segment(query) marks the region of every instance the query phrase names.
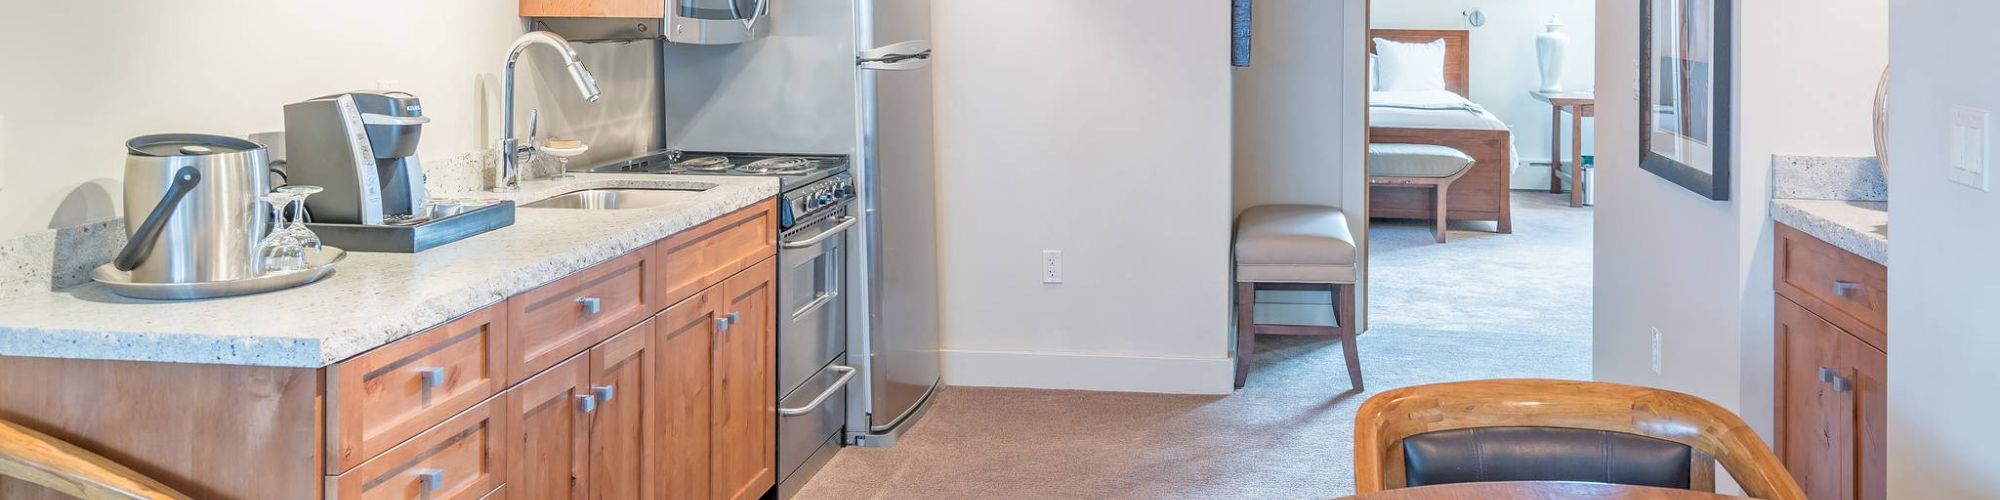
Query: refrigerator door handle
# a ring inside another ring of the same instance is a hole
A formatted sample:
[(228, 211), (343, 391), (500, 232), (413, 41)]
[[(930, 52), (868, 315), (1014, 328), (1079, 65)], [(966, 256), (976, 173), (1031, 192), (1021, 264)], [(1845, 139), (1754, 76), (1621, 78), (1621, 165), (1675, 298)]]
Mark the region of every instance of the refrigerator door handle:
[(909, 40), (860, 51), (855, 62), (861, 69), (898, 71), (920, 69), (928, 66), (931, 58), (931, 43), (927, 40)]

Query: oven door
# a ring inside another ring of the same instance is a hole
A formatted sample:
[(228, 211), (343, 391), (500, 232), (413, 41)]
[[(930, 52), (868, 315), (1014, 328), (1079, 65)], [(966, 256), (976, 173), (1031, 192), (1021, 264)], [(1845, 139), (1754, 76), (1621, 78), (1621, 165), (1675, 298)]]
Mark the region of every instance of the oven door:
[(668, 7), (669, 27), (667, 37), (670, 42), (693, 44), (736, 44), (759, 38), (768, 33), (769, 0), (674, 0)]
[(781, 239), (778, 284), (778, 391), (783, 394), (795, 389), (846, 350), (848, 342), (847, 331), (846, 271), (848, 230), (856, 223), (844, 207), (826, 216), (808, 221), (785, 233)]

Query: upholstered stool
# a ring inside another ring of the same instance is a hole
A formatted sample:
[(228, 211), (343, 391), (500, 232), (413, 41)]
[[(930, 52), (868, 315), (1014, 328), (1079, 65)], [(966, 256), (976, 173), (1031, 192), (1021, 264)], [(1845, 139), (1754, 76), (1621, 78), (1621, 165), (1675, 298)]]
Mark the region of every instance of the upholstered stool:
[(1460, 150), (1446, 146), (1422, 144), (1369, 144), (1368, 152), (1369, 181), (1371, 185), (1422, 187), (1432, 187), (1434, 198), (1434, 232), (1437, 243), (1445, 243), (1447, 239), (1448, 196), (1451, 184), (1468, 173), (1475, 160)]
[[(1239, 215), (1234, 246), (1237, 288), (1236, 296), (1238, 335), (1235, 386), (1241, 388), (1251, 368), (1257, 334), (1340, 335), (1352, 388), (1361, 391), (1363, 385), (1356, 344), (1355, 310), (1356, 306), (1356, 248), (1344, 214), (1337, 208), (1312, 205), (1264, 205), (1251, 208)], [(1323, 290), (1332, 292), (1337, 327), (1257, 324), (1254, 319), (1256, 292), (1260, 290)]]

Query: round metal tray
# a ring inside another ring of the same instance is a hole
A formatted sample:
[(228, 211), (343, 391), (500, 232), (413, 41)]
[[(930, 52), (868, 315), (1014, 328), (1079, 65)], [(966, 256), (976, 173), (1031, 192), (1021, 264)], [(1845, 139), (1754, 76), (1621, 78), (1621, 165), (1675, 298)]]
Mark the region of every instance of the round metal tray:
[(347, 252), (337, 247), (323, 246), (320, 251), (309, 253), (309, 268), (299, 271), (267, 274), (252, 278), (228, 281), (185, 283), (148, 283), (132, 282), (128, 271), (119, 271), (111, 264), (106, 264), (93, 270), (92, 277), (118, 295), (134, 298), (168, 300), (182, 300), (227, 297), (262, 293), (302, 286), (319, 281), (333, 272), (335, 264), (344, 259)]

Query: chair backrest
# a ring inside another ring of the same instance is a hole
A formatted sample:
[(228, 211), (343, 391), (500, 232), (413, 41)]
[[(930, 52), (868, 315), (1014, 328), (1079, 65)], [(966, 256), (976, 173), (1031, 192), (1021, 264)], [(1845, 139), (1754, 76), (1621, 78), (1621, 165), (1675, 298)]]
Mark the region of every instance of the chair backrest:
[(72, 444), (4, 420), (0, 420), (0, 476), (23, 480), (75, 498), (92, 499), (135, 499), (184, 500), (190, 498), (132, 470)]
[(1373, 396), (1357, 411), (1355, 437), (1356, 493), (1365, 493), (1406, 486), (1404, 439), (1432, 432), (1468, 429), (1536, 427), (1576, 429), (1628, 434), (1685, 445), (1695, 451), (1691, 460), (1691, 484), (1696, 489), (1713, 489), (1712, 464), (1718, 462), (1753, 497), (1771, 500), (1806, 500), (1803, 492), (1778, 459), (1747, 424), (1728, 410), (1698, 397), (1672, 391), (1610, 383), (1554, 380), (1510, 379), (1446, 383), (1399, 388)]

